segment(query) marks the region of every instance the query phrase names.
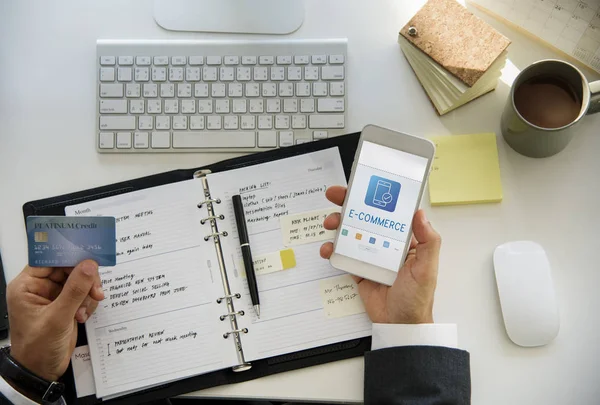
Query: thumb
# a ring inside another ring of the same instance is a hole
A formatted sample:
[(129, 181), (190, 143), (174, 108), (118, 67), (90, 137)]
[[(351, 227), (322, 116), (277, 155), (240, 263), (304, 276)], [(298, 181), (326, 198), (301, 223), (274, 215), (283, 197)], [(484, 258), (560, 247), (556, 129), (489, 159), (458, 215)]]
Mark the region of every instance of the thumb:
[(97, 278), (98, 267), (97, 263), (91, 260), (85, 260), (77, 265), (70, 274), (59, 295), (53, 303), (51, 304), (62, 317), (74, 318), (78, 309), (82, 306), (83, 302), (90, 293), (94, 285)]
[(413, 233), (418, 242), (417, 247), (418, 260), (433, 261), (437, 264), (441, 245), (441, 237), (435, 230), (427, 219), (423, 210), (418, 210), (415, 214), (413, 219), (412, 228)]

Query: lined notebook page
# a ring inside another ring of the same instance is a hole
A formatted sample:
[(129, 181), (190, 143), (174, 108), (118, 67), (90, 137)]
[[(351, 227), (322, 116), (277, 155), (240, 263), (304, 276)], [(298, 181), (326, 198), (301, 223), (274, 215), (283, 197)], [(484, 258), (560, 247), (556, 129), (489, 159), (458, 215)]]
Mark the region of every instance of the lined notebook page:
[(221, 335), (230, 328), (218, 319), (225, 307), (214, 302), (223, 292), (214, 245), (203, 240), (204, 235), (210, 233), (209, 225), (200, 225), (200, 219), (206, 215), (206, 209), (197, 209), (197, 203), (203, 200), (202, 183), (198, 180), (190, 180), (68, 207), (65, 210), (67, 215), (111, 215), (117, 219), (117, 266), (100, 268), (100, 273), (106, 298), (86, 324), (86, 328), (98, 397), (106, 397), (172, 380), (237, 365), (236, 352), (230, 341), (225, 341)]
[(284, 249), (282, 232), (279, 220), (281, 216), (328, 208), (333, 206), (325, 197), (325, 191), (328, 186), (346, 184), (342, 163), (337, 147), (326, 150), (251, 167), (208, 175), (208, 182), (212, 197), (224, 200), (216, 214), (225, 214), (225, 220), (219, 222), (219, 230), (228, 232), (229, 236), (221, 240), (232, 290), (242, 292), (242, 299), (236, 302), (236, 309), (243, 309), (246, 314), (238, 319), (242, 327), (248, 327), (249, 333), (242, 336), (244, 354), (249, 361), (371, 335), (371, 323), (365, 313), (336, 319), (328, 319), (323, 309), (323, 300), (320, 293), (320, 280), (345, 274), (335, 269), (319, 255), (320, 242), (292, 246), (296, 260), (296, 267), (290, 269), (257, 276), (261, 306), (261, 318), (257, 319), (250, 301), (246, 279), (241, 276), (241, 254), (231, 199), (232, 195), (241, 193), (244, 203), (251, 248), (254, 257)]

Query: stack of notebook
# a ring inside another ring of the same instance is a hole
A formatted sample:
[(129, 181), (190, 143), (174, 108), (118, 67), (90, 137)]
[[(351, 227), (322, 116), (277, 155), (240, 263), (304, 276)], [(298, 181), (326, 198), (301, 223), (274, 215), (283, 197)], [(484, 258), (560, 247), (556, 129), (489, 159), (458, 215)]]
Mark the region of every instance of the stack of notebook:
[(400, 31), (398, 41), (407, 59), (437, 111), (441, 115), (453, 110), (486, 93), (495, 89), (507, 56), (507, 48), (510, 43), (508, 39), (486, 23), (478, 18), (454, 0), (429, 0), (425, 5)]

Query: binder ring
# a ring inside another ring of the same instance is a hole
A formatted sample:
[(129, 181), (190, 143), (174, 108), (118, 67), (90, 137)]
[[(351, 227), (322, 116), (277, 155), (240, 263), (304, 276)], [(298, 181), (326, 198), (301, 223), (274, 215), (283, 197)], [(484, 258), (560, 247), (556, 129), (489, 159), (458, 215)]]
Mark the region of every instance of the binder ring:
[(224, 299), (232, 298), (236, 298), (239, 299), (241, 298), (241, 294), (239, 293), (234, 293), (236, 294), (232, 294), (226, 295), (217, 299), (216, 301), (219, 305)]
[(233, 330), (229, 332), (224, 333), (223, 336), (224, 339), (227, 339), (229, 335), (233, 334), (248, 333), (248, 328), (242, 328), (244, 329), (239, 329)]
[(219, 232), (213, 233), (204, 237), (204, 241), (208, 241), (211, 237), (217, 237), (221, 235), (224, 237), (228, 236), (228, 233), (225, 231), (221, 232)]
[(209, 198), (197, 204), (197, 205), (198, 208), (202, 208), (203, 205), (209, 203), (214, 203), (219, 204), (221, 203), (221, 199), (219, 198), (215, 199)]
[(204, 225), (206, 221), (210, 220), (214, 220), (218, 219), (223, 220), (225, 219), (225, 217), (222, 213), (221, 215), (215, 216), (216, 215), (209, 216), (205, 218), (201, 219), (200, 224), (203, 225)]
[(225, 315), (221, 315), (220, 318), (221, 321), (223, 321), (229, 316), (234, 316), (238, 315), (243, 316), (245, 315), (245, 312), (243, 310), (239, 310), (241, 311), (232, 312)]

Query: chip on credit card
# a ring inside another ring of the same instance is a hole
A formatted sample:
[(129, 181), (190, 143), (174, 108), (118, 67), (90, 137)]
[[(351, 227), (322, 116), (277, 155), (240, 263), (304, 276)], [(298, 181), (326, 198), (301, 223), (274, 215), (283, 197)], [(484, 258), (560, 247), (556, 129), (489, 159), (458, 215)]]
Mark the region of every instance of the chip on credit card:
[(47, 216), (29, 216), (26, 220), (29, 260), (29, 265), (33, 267), (73, 267), (82, 261), (88, 259), (96, 261), (99, 266), (116, 266), (116, 221), (114, 217), (95, 216), (91, 217)]

